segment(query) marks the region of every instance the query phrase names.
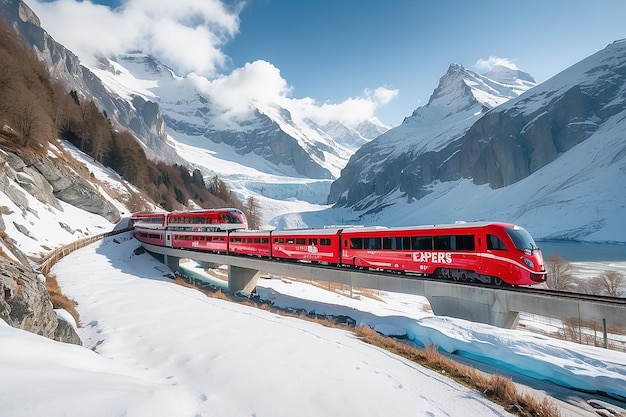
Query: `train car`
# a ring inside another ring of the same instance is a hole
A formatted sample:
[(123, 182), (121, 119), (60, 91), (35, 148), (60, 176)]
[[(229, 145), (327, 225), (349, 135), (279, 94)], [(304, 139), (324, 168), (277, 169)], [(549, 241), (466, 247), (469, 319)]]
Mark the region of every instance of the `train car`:
[(205, 251), (219, 253), (228, 253), (228, 232), (194, 232), (174, 230), (175, 231), (167, 231), (167, 241), (165, 246), (169, 246), (173, 248), (182, 249), (200, 250)]
[(274, 231), (271, 233), (272, 245), (272, 257), (278, 259), (286, 259), (298, 261), (305, 261), (318, 263), (339, 264), (341, 255), (340, 242), (341, 229), (299, 229), (297, 230), (288, 230)]
[(152, 213), (134, 213), (132, 214), (128, 224), (130, 228), (136, 227), (140, 227), (148, 229), (164, 229), (166, 225), (167, 212), (154, 212)]
[(167, 215), (167, 225), (170, 230), (193, 231), (220, 231), (240, 229), (247, 229), (247, 220), (245, 215), (241, 210), (234, 208), (223, 208), (221, 209), (206, 209), (187, 211), (180, 211), (172, 212)]
[(406, 272), (413, 272), (431, 276), (467, 281), (477, 281), (498, 285), (530, 285), (545, 281), (546, 274), (541, 252), (528, 232), (515, 225), (503, 223), (465, 223), (460, 224), (398, 228), (377, 228), (347, 229), (342, 232), (342, 263), (354, 267)]
[(237, 230), (231, 232), (229, 236), (229, 253), (232, 254), (245, 255), (261, 257), (271, 257), (271, 231), (243, 231)]
[(165, 239), (166, 230), (158, 230), (147, 228), (135, 227), (134, 232), (134, 237), (141, 242), (142, 242), (159, 246), (166, 246)]

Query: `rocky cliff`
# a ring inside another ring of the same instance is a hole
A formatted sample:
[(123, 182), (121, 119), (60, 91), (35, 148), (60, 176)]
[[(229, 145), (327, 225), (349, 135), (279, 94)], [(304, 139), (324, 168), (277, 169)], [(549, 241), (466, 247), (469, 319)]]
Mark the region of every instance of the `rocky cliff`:
[(146, 145), (146, 151), (151, 157), (176, 162), (182, 161), (167, 143), (167, 137), (164, 120), (157, 104), (139, 96), (133, 96), (130, 101), (123, 99), (116, 94), (108, 90), (99, 78), (91, 71), (82, 65), (76, 55), (54, 40), (40, 25), (40, 21), (34, 12), (23, 2), (19, 0), (2, 0), (0, 4), (0, 14), (22, 37), (48, 69), (51, 79), (62, 82), (68, 90), (76, 91), (81, 99), (94, 101), (100, 109), (104, 111), (113, 122), (132, 132), (138, 140)]
[[(88, 180), (89, 172), (58, 150), (55, 158), (51, 152), (44, 156), (23, 152), (0, 151), (0, 196), (3, 202), (0, 208), (0, 318), (10, 325), (60, 341), (77, 344), (81, 343), (72, 325), (56, 315), (44, 284), (46, 278), (34, 270), (31, 261), (23, 252), (21, 242), (31, 242), (42, 250), (37, 253), (30, 252), (28, 256), (38, 256), (52, 249), (47, 242), (48, 237), (38, 229), (43, 225), (37, 224), (46, 218), (65, 211), (68, 203), (75, 208), (103, 217), (112, 223), (121, 219), (118, 211)], [(48, 223), (43, 227), (51, 233), (64, 233), (75, 236), (73, 240), (83, 236), (68, 225), (55, 219), (56, 224)], [(46, 240), (41, 239), (42, 234)]]
[(460, 152), (460, 174), (466, 178), (472, 178), (475, 184), (486, 184), (495, 189), (508, 186), (534, 173), (591, 136), (614, 116), (626, 111), (626, 41), (619, 41), (570, 68), (534, 89), (485, 115), (472, 126), (463, 137)]
[[(73, 326), (67, 321), (57, 316), (44, 285), (45, 278), (24, 264), (8, 258), (5, 252), (4, 256), (0, 256), (0, 318), (10, 325), (34, 333), (62, 342), (77, 344), (82, 344)], [(1, 239), (3, 246), (7, 244)]]
[(361, 147), (352, 157), (341, 173), (341, 177), (332, 184), (328, 200), (332, 205), (352, 207), (357, 210), (381, 210), (385, 205), (386, 196), (398, 191), (410, 202), (429, 193), (429, 185), (435, 181), (449, 181), (460, 178), (462, 174), (460, 164), (465, 134), (472, 125), (490, 110), (534, 86), (534, 80), (527, 74), (516, 70), (500, 67), (488, 74), (479, 75), (457, 64), (452, 64), (431, 96), (427, 105), (419, 108), (400, 125)]

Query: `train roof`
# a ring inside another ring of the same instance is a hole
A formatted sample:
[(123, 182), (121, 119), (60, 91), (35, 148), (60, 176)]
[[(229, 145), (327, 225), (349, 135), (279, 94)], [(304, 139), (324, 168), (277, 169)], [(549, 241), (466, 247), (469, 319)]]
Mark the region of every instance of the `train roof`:
[(427, 230), (456, 229), (461, 229), (481, 227), (492, 226), (500, 226), (505, 227), (510, 226), (514, 226), (513, 224), (501, 222), (493, 222), (482, 221), (478, 222), (461, 222), (446, 224), (440, 224), (422, 225), (410, 226), (390, 227), (386, 228), (376, 227), (350, 228), (344, 229), (345, 234), (351, 232), (355, 233), (375, 231), (379, 230), (396, 231), (407, 231), (418, 230), (422, 231)]
[(338, 228), (334, 228), (330, 229), (294, 229), (276, 230), (272, 231), (272, 236), (281, 235), (285, 236), (290, 235), (335, 235), (339, 233), (342, 229)]
[(230, 212), (233, 213), (243, 213), (240, 209), (229, 207), (231, 208), (219, 208), (203, 209), (181, 210), (173, 211), (169, 213), (172, 215), (188, 215), (186, 214), (200, 215), (204, 213)]
[(269, 230), (258, 230), (238, 229), (234, 229), (231, 231), (231, 235), (241, 234), (250, 235), (268, 235), (273, 231)]

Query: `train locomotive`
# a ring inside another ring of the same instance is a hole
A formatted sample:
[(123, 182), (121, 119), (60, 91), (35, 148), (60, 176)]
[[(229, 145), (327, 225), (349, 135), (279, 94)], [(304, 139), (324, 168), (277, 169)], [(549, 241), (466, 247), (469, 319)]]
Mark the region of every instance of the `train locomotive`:
[(216, 209), (185, 212), (136, 214), (131, 217), (130, 226), (134, 228), (134, 235), (139, 241), (160, 246), (242, 256), (253, 256), (281, 261), (293, 261), (424, 276), (458, 281), (477, 282), (500, 286), (534, 285), (546, 281), (546, 271), (542, 255), (534, 240), (526, 230), (514, 224), (495, 222), (480, 222), (408, 227), (338, 227), (334, 228), (261, 231), (246, 230), (245, 214), (236, 209)]

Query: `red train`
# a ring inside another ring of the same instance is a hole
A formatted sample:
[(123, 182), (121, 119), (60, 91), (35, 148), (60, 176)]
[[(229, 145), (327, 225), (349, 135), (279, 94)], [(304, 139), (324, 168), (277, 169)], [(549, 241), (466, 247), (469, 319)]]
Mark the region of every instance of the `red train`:
[(147, 229), (157, 229), (162, 230), (166, 229), (185, 231), (221, 231), (247, 228), (247, 220), (245, 215), (241, 210), (234, 208), (221, 208), (219, 209), (203, 209), (188, 211), (141, 213), (133, 213), (129, 221), (129, 227), (139, 227)]
[(372, 227), (368, 228), (360, 227), (267, 231), (232, 230), (228, 231), (184, 230), (173, 227), (154, 228), (149, 221), (136, 221), (135, 226), (135, 236), (140, 241), (157, 245), (183, 249), (201, 250), (236, 255), (255, 256), (274, 259), (327, 264), (336, 266), (389, 271), (399, 273), (416, 273), (421, 275), (465, 281), (480, 282), (496, 285), (531, 285), (546, 281), (546, 272), (541, 252), (530, 234), (520, 226), (504, 223), (473, 223), (397, 228)]

